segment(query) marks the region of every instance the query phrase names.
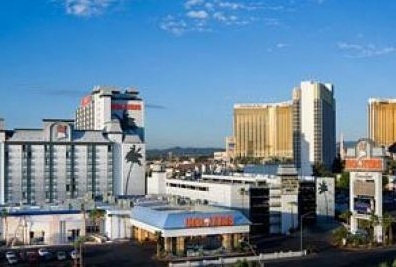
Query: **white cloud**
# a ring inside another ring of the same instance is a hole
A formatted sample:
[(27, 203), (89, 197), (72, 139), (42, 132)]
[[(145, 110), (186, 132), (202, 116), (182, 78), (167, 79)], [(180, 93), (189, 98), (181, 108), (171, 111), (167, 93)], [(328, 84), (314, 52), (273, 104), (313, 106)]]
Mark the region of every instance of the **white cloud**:
[(183, 20), (178, 20), (173, 17), (174, 16), (169, 15), (168, 16), (164, 18), (160, 25), (160, 28), (163, 30), (170, 32), (175, 35), (180, 35), (184, 33), (187, 29), (187, 23)]
[(276, 27), (281, 25), (280, 21), (278, 19), (272, 18), (264, 18), (263, 20), (265, 25), (268, 26)]
[(105, 9), (109, 7), (109, 6), (113, 0), (62, 0), (64, 3), (65, 9), (67, 14), (84, 17), (88, 17), (94, 15), (98, 15), (104, 12)]
[(276, 48), (281, 49), (286, 47), (289, 46), (288, 44), (284, 43), (277, 43), (276, 46)]
[(197, 11), (193, 10), (191, 11), (190, 11), (186, 13), (187, 17), (195, 19), (203, 19), (203, 20), (208, 18), (209, 16), (208, 12), (204, 10), (201, 10)]
[(341, 42), (337, 44), (338, 49), (349, 52), (345, 56), (345, 57), (352, 58), (365, 58), (384, 55), (396, 52), (396, 47), (392, 46), (384, 47), (378, 47), (372, 44), (363, 45), (357, 44), (348, 43), (344, 42)]
[(273, 52), (277, 52), (275, 51), (280, 50), (290, 46), (289, 44), (280, 42), (278, 43), (277, 43), (273, 46), (269, 48), (267, 48), (267, 52), (271, 53)]
[(199, 5), (201, 5), (205, 2), (202, 0), (187, 0), (184, 5), (185, 7), (185, 8), (189, 9), (193, 7)]
[(285, 6), (277, 5), (270, 5), (264, 0), (182, 0), (182, 12), (174, 16), (172, 20), (166, 19), (166, 18), (161, 21), (160, 28), (178, 35), (187, 32), (200, 31), (211, 31), (220, 25), (233, 26), (244, 26), (262, 21), (264, 26), (277, 26), (281, 23), (276, 19), (271, 19), (263, 17), (270, 13), (279, 12), (287, 10)]

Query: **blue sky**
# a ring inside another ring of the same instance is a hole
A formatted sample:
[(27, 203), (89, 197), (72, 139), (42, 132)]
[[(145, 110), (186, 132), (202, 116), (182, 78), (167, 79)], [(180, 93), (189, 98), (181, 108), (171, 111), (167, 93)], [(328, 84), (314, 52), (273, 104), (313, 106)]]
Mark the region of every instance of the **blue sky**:
[(384, 0), (204, 0), (2, 0), (0, 6), (0, 116), (5, 117), (7, 129), (41, 127), (41, 118), (72, 118), (81, 97), (89, 92), (94, 85), (114, 85), (122, 88), (130, 86), (137, 87), (149, 106), (146, 117), (148, 147), (191, 146), (223, 146), (225, 136), (232, 134), (233, 103), (285, 101), (291, 98), (291, 90), (303, 80), (330, 82), (335, 85), (337, 105), (337, 133), (343, 132), (346, 139), (351, 140), (366, 136), (366, 105), (368, 97), (395, 97), (396, 38), (395, 29), (396, 0)]

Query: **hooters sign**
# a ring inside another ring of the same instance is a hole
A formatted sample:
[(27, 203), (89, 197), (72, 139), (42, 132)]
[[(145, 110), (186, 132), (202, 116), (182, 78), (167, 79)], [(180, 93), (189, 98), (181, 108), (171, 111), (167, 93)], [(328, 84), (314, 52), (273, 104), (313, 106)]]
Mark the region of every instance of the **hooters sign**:
[(189, 217), (185, 219), (185, 227), (189, 228), (202, 227), (206, 227), (227, 226), (233, 226), (234, 224), (234, 220), (233, 216), (229, 215), (214, 215), (216, 216), (202, 217)]
[(363, 171), (372, 172), (370, 171), (378, 172), (382, 172), (384, 169), (384, 163), (383, 159), (379, 158), (372, 158), (368, 159), (346, 159), (345, 162), (345, 169), (348, 171)]

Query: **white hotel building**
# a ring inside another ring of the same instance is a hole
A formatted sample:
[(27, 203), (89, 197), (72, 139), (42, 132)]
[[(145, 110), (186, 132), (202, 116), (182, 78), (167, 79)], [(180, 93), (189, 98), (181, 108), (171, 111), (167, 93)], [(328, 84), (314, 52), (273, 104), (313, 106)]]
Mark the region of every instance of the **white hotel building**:
[[(145, 195), (145, 179), (144, 108), (144, 104), (135, 91), (120, 92), (112, 88), (95, 87), (90, 96), (84, 98), (82, 105), (77, 111), (76, 125), (73, 120), (43, 120), (43, 129), (25, 129), (5, 130), (3, 119), (0, 124), (0, 204), (23, 204), (61, 203), (68, 199), (117, 195)], [(134, 163), (126, 159), (127, 155), (135, 154)], [(85, 112), (84, 109), (95, 109), (95, 112)], [(89, 121), (100, 122), (99, 124), (93, 124)]]

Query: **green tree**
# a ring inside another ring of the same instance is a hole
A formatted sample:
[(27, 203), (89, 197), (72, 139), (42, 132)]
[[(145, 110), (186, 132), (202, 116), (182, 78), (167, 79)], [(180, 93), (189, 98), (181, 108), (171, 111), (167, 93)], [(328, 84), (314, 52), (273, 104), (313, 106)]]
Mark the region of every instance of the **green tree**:
[(344, 168), (344, 163), (341, 159), (340, 155), (338, 154), (336, 158), (334, 160), (332, 164), (332, 172), (335, 173), (342, 173), (342, 172)]
[(141, 148), (136, 149), (136, 147), (137, 146), (133, 145), (128, 152), (125, 157), (126, 162), (131, 164), (129, 169), (127, 178), (125, 186), (124, 195), (126, 195), (128, 194), (128, 190), (131, 172), (132, 168), (135, 165), (133, 164), (137, 164), (140, 166), (142, 165), (141, 162), (142, 155), (140, 151), (141, 151)]
[(333, 240), (335, 243), (339, 245), (342, 244), (342, 240), (347, 238), (348, 232), (348, 231), (345, 227), (341, 226), (334, 230), (332, 234)]
[(369, 220), (361, 220), (361, 226), (368, 232), (369, 236), (369, 240), (370, 244), (374, 241), (374, 227), (378, 225), (380, 223), (379, 220), (378, 216), (372, 213), (370, 216)]
[(384, 242), (385, 244), (385, 236), (388, 231), (388, 236), (387, 240), (388, 244), (392, 244), (393, 242), (393, 233), (392, 228), (393, 218), (389, 213), (385, 213), (382, 219), (382, 223), (383, 231), (385, 234), (383, 234)]
[(350, 210), (346, 210), (348, 211), (345, 211), (339, 215), (339, 218), (343, 220), (349, 225), (350, 223), (350, 217), (352, 216), (352, 212)]
[(332, 177), (333, 175), (326, 167), (323, 162), (315, 162), (312, 167), (313, 174), (311, 174), (315, 177)]
[(341, 176), (336, 182), (336, 187), (342, 189), (348, 189), (349, 187), (350, 176), (349, 172), (343, 172), (342, 171)]
[(396, 171), (396, 160), (392, 159), (390, 159), (389, 161), (388, 159), (387, 166), (385, 173), (392, 175), (394, 175)]
[(90, 211), (88, 215), (92, 222), (94, 223), (95, 229), (100, 225), (100, 223), (103, 219), (105, 215), (105, 211), (103, 210), (97, 209), (96, 207)]
[(75, 240), (73, 244), (75, 249), (78, 251), (79, 255), (79, 257), (75, 259), (75, 266), (83, 266), (83, 248), (84, 244), (86, 241), (86, 237), (84, 236), (80, 236)]

